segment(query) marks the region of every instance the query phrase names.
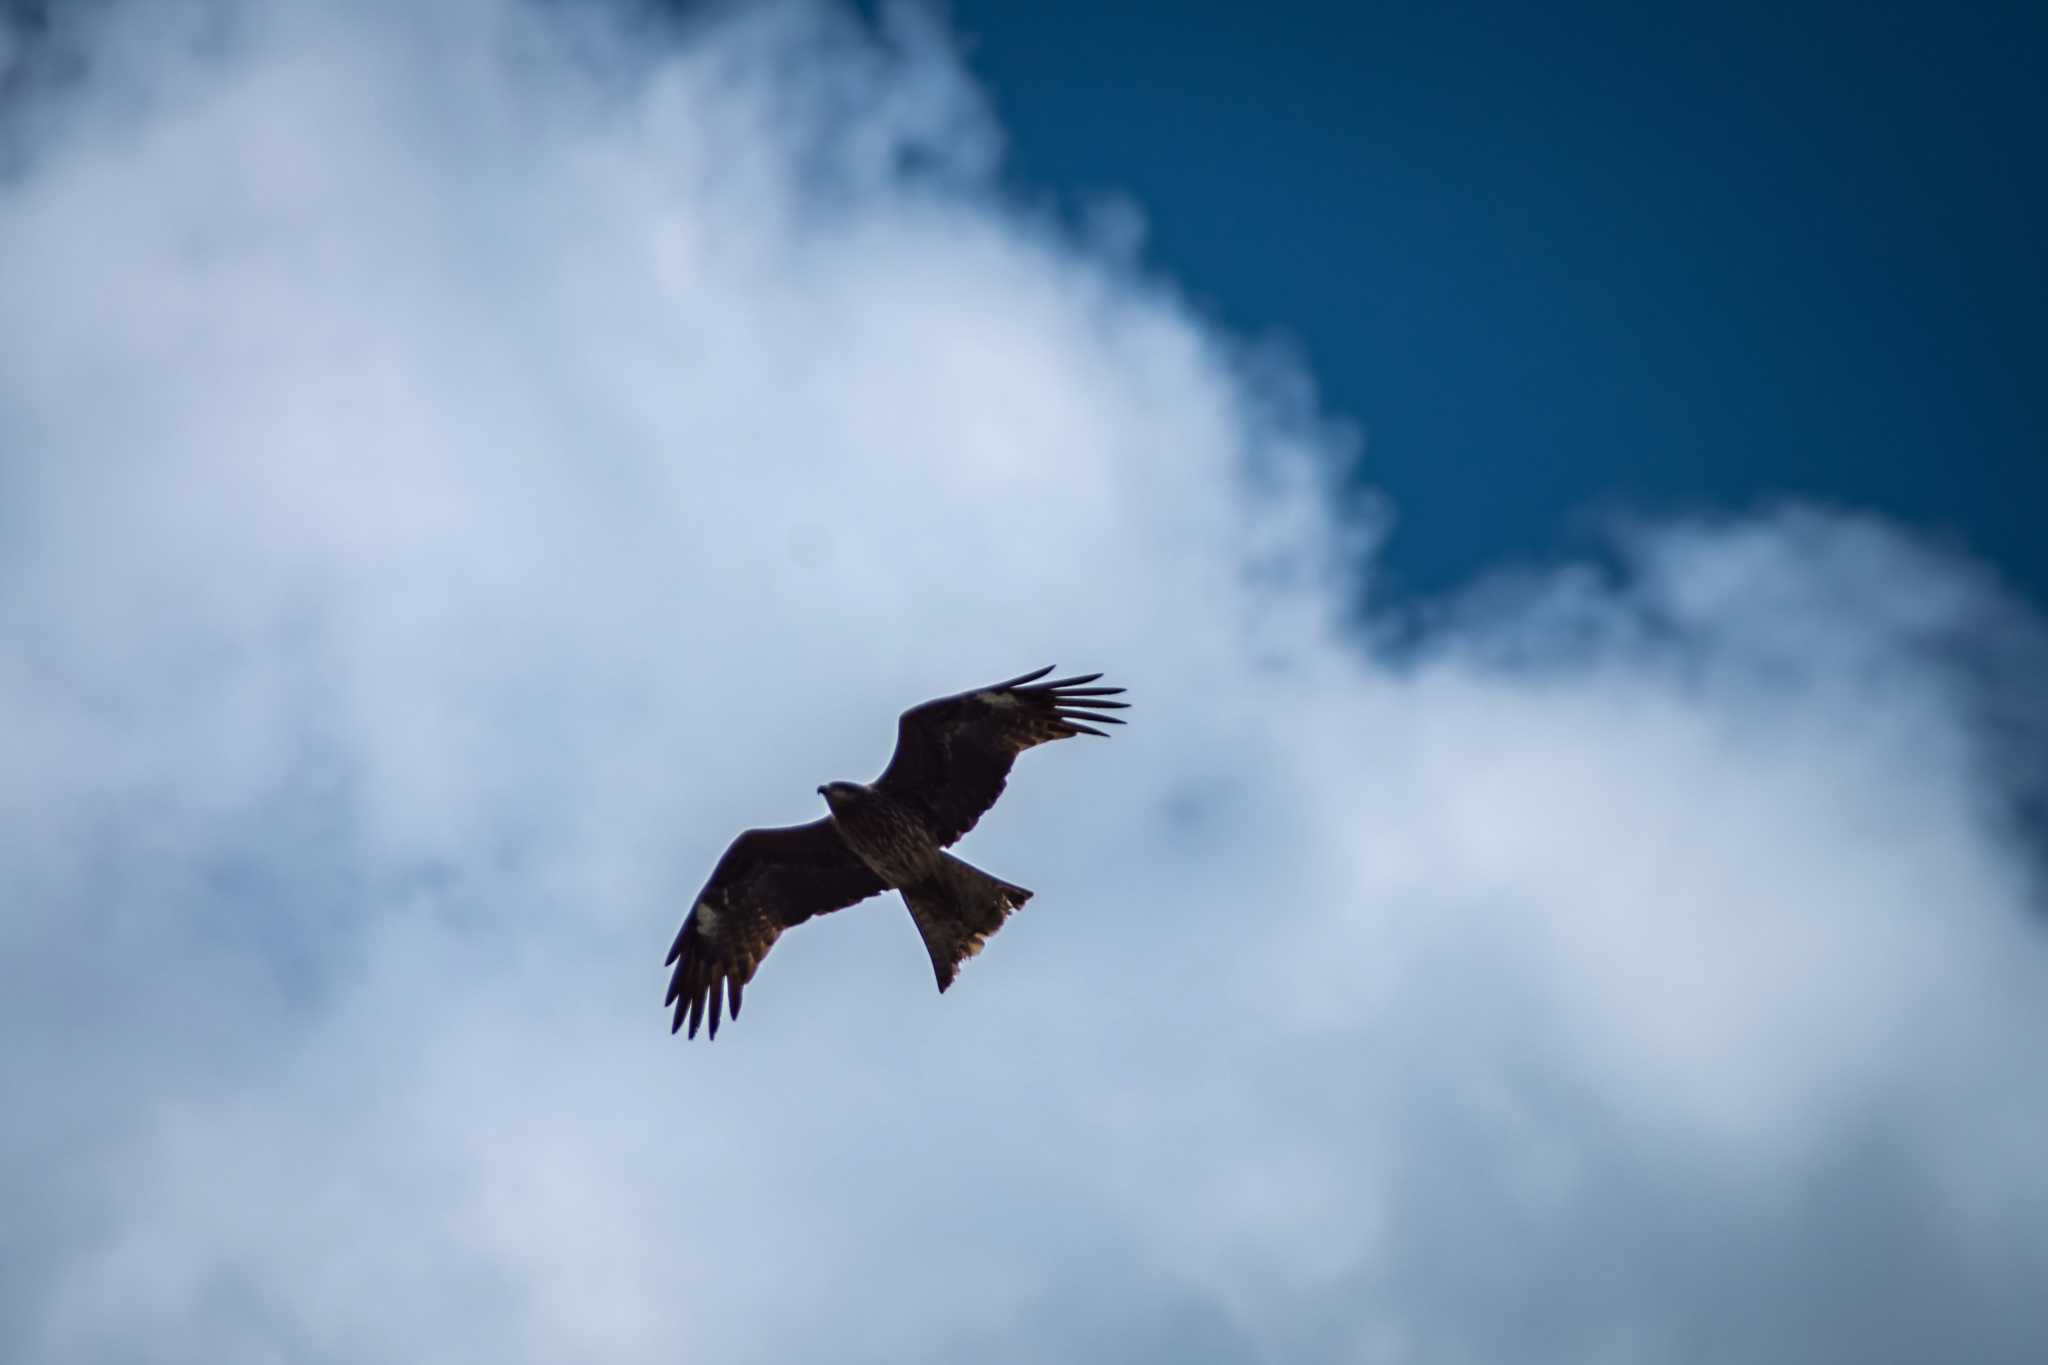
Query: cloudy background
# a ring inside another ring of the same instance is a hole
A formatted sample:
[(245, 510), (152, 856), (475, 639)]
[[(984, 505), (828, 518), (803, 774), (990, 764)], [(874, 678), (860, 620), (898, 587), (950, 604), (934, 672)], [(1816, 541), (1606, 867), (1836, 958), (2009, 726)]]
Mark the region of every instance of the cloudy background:
[[(0, 1354), (21, 1361), (733, 1360), (1584, 1361), (2037, 1360), (2048, 1350), (2048, 954), (2038, 853), (2048, 629), (1994, 574), (1874, 517), (1808, 508), (1618, 522), (1599, 562), (1494, 571), (1460, 594), (1371, 607), (1389, 511), (1355, 431), (1287, 351), (1220, 331), (1150, 262), (1134, 205), (1065, 219), (1003, 191), (1004, 132), (939, 22), (800, 5), (676, 21), (622, 5), (89, 5), (9, 30), (0, 194), (0, 1031)], [(737, 828), (811, 818), (818, 781), (877, 772), (904, 704), (1055, 661), (1132, 687), (1129, 732), (1034, 753), (966, 856), (1039, 894), (942, 1000), (901, 907), (876, 901), (784, 939), (715, 1046), (668, 1037), (660, 958), (695, 885)]]

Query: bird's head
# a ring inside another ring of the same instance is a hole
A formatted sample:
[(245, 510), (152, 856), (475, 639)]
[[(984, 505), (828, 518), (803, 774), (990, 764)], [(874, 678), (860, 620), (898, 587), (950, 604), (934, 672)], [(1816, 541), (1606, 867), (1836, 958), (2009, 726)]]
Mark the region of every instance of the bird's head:
[(818, 793), (826, 799), (828, 805), (836, 809), (842, 804), (855, 799), (866, 790), (863, 784), (845, 781), (835, 781), (824, 784), (817, 788)]

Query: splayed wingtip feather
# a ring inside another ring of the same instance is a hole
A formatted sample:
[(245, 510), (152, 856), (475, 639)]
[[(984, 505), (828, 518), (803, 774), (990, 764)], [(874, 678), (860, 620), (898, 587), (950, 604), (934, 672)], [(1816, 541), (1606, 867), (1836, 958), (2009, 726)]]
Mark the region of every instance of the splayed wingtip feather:
[(990, 690), (1001, 690), (1013, 688), (1029, 683), (1050, 673), (1056, 665), (1050, 665), (994, 685)]

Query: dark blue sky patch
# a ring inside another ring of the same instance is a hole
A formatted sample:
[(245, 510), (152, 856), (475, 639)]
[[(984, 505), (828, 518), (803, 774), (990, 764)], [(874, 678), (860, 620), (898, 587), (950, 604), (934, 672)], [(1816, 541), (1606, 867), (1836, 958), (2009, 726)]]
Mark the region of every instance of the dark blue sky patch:
[(955, 1), (949, 10), (1008, 133), (1011, 183), (1027, 197), (1129, 193), (1149, 216), (1153, 258), (1231, 326), (1299, 336), (1331, 406), (1367, 430), (1366, 476), (1392, 494), (1399, 519), (1386, 564), (1406, 591), (1445, 589), (1501, 562), (1586, 554), (1601, 512), (1739, 509), (1785, 495), (1871, 509), (1990, 560), (2037, 599), (2048, 594), (2048, 550), (2034, 524), (2048, 490), (2048, 397), (2039, 320), (2048, 309), (2048, 207), (2033, 130), (2048, 125), (2048, 82), (2039, 78), (2048, 19), (2019, 7), (1720, 6), (1683, 17), (1616, 4), (1248, 7)]

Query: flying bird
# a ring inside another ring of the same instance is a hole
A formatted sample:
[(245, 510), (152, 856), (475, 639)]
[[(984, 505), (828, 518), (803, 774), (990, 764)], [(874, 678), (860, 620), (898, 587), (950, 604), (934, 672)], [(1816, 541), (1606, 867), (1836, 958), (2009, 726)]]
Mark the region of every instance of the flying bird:
[(709, 1007), (709, 1036), (715, 1039), (725, 1005), (738, 1018), (744, 989), (782, 931), (892, 889), (901, 893), (930, 957), (940, 993), (950, 986), (958, 968), (1033, 894), (942, 851), (965, 835), (1001, 795), (1016, 755), (1038, 744), (1079, 735), (1107, 736), (1093, 725), (1124, 723), (1107, 711), (1126, 708), (1120, 687), (1091, 687), (1101, 673), (1042, 682), (1050, 666), (1000, 683), (926, 702), (901, 714), (895, 750), (884, 772), (871, 784), (837, 781), (819, 787), (830, 814), (805, 825), (745, 830), (728, 846), (691, 908), (667, 956), (674, 968), (664, 1005), (674, 1005), (672, 1034), (687, 1023), (693, 1039)]

